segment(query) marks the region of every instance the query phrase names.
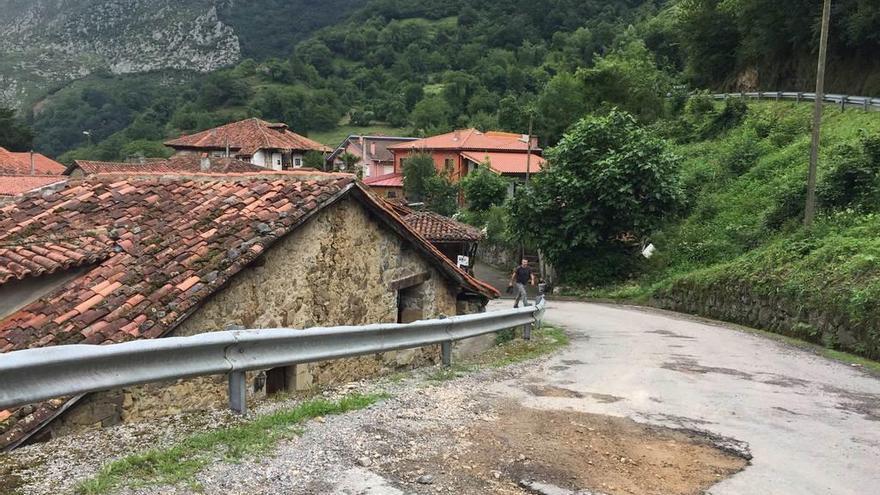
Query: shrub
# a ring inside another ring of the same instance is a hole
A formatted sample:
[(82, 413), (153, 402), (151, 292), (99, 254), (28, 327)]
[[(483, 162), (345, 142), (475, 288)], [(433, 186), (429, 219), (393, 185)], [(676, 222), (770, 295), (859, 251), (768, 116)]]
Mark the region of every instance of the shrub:
[(875, 211), (880, 200), (880, 135), (870, 136), (863, 134), (857, 145), (841, 145), (833, 151), (828, 170), (817, 188), (817, 194), (820, 204), (826, 209), (852, 208)]
[(432, 177), (436, 176), (436, 171), (433, 159), (428, 153), (417, 153), (403, 159), (404, 193), (409, 202), (421, 202), (425, 201), (426, 193), (426, 182)]
[(485, 211), (504, 202), (507, 193), (508, 183), (503, 177), (490, 170), (488, 163), (485, 163), (462, 179), (461, 186), (469, 209), (477, 211)]

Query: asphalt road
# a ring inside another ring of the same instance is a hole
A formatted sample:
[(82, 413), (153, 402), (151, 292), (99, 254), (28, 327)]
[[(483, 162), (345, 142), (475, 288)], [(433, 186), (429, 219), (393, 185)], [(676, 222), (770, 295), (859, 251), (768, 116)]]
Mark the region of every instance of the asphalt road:
[[(566, 327), (572, 335), (572, 345), (530, 378), (582, 393), (587, 398), (536, 397), (522, 390), (522, 380), (495, 383), (496, 392), (518, 398), (527, 407), (572, 410), (629, 417), (640, 422), (706, 431), (745, 443), (754, 458), (745, 470), (715, 485), (708, 494), (857, 494), (880, 493), (880, 379), (864, 371), (767, 338), (711, 322), (645, 309), (571, 302), (549, 302), (546, 320)], [(508, 302), (496, 301), (491, 309), (502, 309)]]

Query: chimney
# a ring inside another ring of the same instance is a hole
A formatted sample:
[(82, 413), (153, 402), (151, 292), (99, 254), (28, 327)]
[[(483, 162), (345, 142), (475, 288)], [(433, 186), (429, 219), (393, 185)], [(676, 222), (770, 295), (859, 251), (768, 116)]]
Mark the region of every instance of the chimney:
[(30, 152), (30, 174), (32, 175), (36, 175), (35, 172), (35, 166), (34, 153), (32, 149)]
[(205, 156), (201, 158), (200, 163), (200, 171), (202, 172), (206, 172), (210, 171), (211, 167), (211, 162), (210, 157), (206, 156)]
[(146, 161), (145, 156), (141, 154), (137, 156), (138, 160), (139, 165), (140, 164), (144, 164)]
[(371, 158), (375, 157), (376, 153), (376, 144), (375, 142), (371, 142), (370, 145), (370, 154)]
[(456, 129), (454, 132), (454, 141), (459, 141), (460, 139), (460, 130)]

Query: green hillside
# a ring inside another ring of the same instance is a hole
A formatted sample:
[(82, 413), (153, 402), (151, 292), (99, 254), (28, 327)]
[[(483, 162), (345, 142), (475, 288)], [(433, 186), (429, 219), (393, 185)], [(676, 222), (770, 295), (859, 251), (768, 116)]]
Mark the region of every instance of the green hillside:
[[(594, 296), (647, 300), (666, 307), (694, 312), (773, 330), (876, 358), (880, 355), (880, 167), (880, 114), (827, 107), (825, 118), (818, 190), (820, 214), (810, 233), (802, 227), (810, 140), (808, 132), (812, 105), (779, 103), (752, 103), (731, 129), (710, 138), (677, 144), (673, 150), (683, 158), (682, 177), (689, 200), (686, 215), (674, 219), (651, 239), (658, 251), (635, 280), (619, 286), (586, 292)], [(723, 105), (693, 101), (676, 130), (711, 127), (723, 110)], [(845, 328), (841, 336), (819, 329), (827, 326)]]

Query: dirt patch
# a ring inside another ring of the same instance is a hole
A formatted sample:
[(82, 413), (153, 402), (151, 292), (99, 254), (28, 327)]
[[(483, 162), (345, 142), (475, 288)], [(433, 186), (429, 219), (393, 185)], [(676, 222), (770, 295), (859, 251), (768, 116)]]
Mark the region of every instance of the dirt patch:
[(585, 362), (580, 360), (574, 359), (569, 359), (567, 360), (562, 360), (561, 362), (566, 365), (581, 365), (588, 364)]
[(517, 484), (522, 480), (535, 480), (571, 490), (588, 490), (611, 494), (669, 495), (680, 494), (699, 494), (722, 479), (743, 469), (748, 461), (713, 445), (716, 440), (692, 431), (685, 432), (639, 424), (629, 419), (567, 411), (550, 411), (531, 409), (509, 401), (498, 407), (490, 421), (479, 422), (459, 434), (457, 443), (430, 457), (386, 467), (397, 473), (437, 473), (437, 479), (447, 492), (465, 494), (526, 494)]

